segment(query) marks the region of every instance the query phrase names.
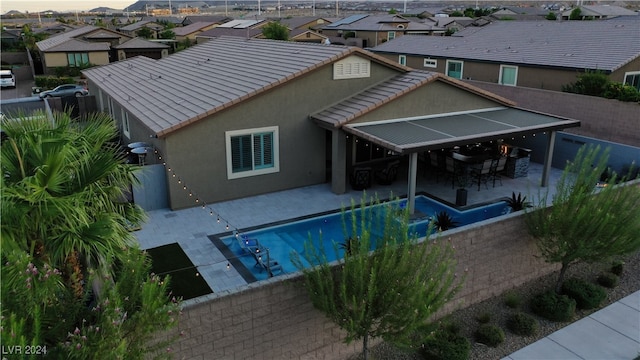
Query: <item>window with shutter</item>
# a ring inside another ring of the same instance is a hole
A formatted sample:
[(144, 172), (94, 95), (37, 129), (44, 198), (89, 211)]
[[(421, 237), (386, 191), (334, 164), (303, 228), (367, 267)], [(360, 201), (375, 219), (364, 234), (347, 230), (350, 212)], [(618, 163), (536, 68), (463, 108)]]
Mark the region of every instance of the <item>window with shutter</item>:
[(227, 173), (229, 179), (279, 172), (278, 155), (278, 127), (269, 127), (267, 128), (251, 129), (226, 132), (227, 154)]

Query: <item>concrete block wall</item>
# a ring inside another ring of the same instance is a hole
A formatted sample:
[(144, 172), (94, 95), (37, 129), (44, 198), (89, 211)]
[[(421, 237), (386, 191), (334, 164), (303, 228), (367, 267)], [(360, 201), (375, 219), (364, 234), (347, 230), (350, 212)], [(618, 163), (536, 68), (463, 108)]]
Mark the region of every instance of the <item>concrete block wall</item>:
[[(313, 307), (299, 277), (285, 276), (271, 279), (265, 283), (253, 283), (236, 293), (208, 295), (186, 304), (176, 332), (183, 332), (172, 349), (176, 359), (344, 359), (361, 351), (361, 342), (355, 342), (350, 345), (343, 344), (344, 332)], [(500, 294), (520, 284), (551, 272), (557, 268), (540, 260), (534, 241), (527, 233), (521, 212), (503, 217), (500, 221), (489, 220), (443, 233), (437, 241), (449, 241), (454, 246), (458, 275), (466, 274), (464, 286), (454, 299), (440, 312), (438, 316)]]
[(507, 86), (477, 81), (467, 81), (468, 83), (499, 95), (516, 102), (518, 107), (569, 118), (581, 121), (581, 127), (566, 129), (569, 133), (596, 138), (602, 140), (633, 146), (640, 144), (640, 121), (638, 115), (640, 104), (632, 102), (622, 102), (617, 100), (562, 92), (530, 88)]

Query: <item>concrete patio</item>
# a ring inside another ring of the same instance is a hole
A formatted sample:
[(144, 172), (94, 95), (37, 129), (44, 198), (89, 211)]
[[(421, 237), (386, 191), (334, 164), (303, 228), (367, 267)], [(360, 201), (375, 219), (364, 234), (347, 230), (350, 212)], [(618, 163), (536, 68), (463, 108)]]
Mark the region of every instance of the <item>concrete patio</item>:
[[(228, 233), (235, 229), (242, 231), (259, 226), (285, 221), (350, 206), (351, 201), (360, 202), (363, 192), (351, 190), (344, 194), (338, 195), (331, 193), (329, 183), (311, 186), (207, 205), (221, 216), (221, 221), (217, 223), (217, 216), (211, 216), (209, 210), (196, 205), (192, 208), (175, 211), (168, 209), (155, 210), (148, 212), (148, 219), (135, 234), (142, 249), (147, 249), (178, 242), (198, 271), (215, 293), (230, 291), (247, 283), (233, 267), (227, 268), (228, 261), (207, 236), (217, 234)], [(528, 176), (514, 179), (505, 177), (493, 187), (491, 181), (486, 186), (482, 184), (479, 191), (477, 185), (469, 187), (467, 206), (492, 201), (511, 196), (512, 192), (526, 194), (528, 200), (535, 202), (539, 194), (553, 193), (554, 186), (539, 188), (542, 174), (542, 164), (531, 163)], [(442, 179), (437, 183), (435, 177), (420, 173), (417, 182), (417, 191), (426, 193), (451, 203), (455, 203), (456, 190)], [(407, 192), (406, 171), (403, 167), (399, 173), (399, 179), (389, 186), (374, 185), (366, 191), (367, 197), (376, 194), (381, 199), (387, 198), (391, 195), (405, 197)], [(550, 184), (555, 184), (561, 173), (559, 169), (551, 169)]]

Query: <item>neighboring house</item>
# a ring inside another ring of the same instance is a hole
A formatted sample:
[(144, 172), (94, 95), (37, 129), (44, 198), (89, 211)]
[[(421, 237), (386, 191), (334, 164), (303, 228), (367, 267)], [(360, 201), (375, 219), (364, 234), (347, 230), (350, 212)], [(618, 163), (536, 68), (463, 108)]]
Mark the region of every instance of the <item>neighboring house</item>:
[(20, 39), (20, 35), (22, 31), (21, 29), (4, 29), (4, 27), (1, 31), (1, 43), (3, 48), (7, 47), (11, 47), (19, 43)]
[(525, 20), (543, 20), (548, 15), (549, 11), (537, 6), (521, 7), (514, 7), (506, 6), (490, 14), (489, 17), (499, 20), (516, 20), (520, 21)]
[(36, 46), (39, 52), (45, 74), (52, 73), (56, 67), (81, 67), (89, 64), (94, 65), (104, 65), (117, 60), (118, 58), (114, 47), (132, 39), (131, 37), (115, 31), (90, 25), (53, 36), (45, 40), (37, 42)]
[(420, 7), (418, 8), (413, 8), (407, 9), (406, 13), (402, 14), (404, 16), (413, 16), (421, 18), (444, 17), (448, 16), (449, 11), (443, 8), (430, 8)]
[(328, 36), (332, 43), (346, 43), (339, 40), (341, 38), (347, 40), (351, 38), (361, 39), (362, 47), (373, 47), (402, 36), (411, 34), (423, 35), (444, 34), (445, 30), (444, 28), (436, 26), (432, 20), (425, 19), (420, 22), (410, 20), (402, 16), (393, 14), (381, 15), (358, 14), (347, 17), (327, 25), (321, 27), (320, 31), (323, 35)]
[[(150, 190), (157, 195), (168, 193), (170, 208), (176, 209), (328, 182), (335, 193), (345, 193), (350, 172), (357, 165), (373, 166), (405, 155), (415, 165), (419, 152), (484, 141), (545, 131), (551, 134), (562, 128), (578, 126), (579, 122), (539, 114), (516, 108), (507, 100), (437, 73), (412, 70), (360, 48), (233, 37), (219, 37), (158, 60), (140, 57), (82, 71), (101, 111), (109, 113), (118, 123), (123, 144), (145, 142), (156, 151), (148, 151), (148, 161), (167, 166), (161, 176), (170, 179), (168, 189), (160, 188)], [(187, 183), (199, 198), (185, 196), (183, 181)], [(409, 178), (416, 176), (416, 167), (411, 165)]]
[(138, 56), (145, 56), (152, 59), (160, 59), (169, 55), (170, 46), (168, 45), (157, 42), (153, 42), (139, 37), (137, 37), (113, 48), (117, 51), (117, 59), (122, 60)]
[(232, 20), (206, 31), (204, 31), (196, 35), (196, 43), (200, 44), (214, 38), (222, 36), (229, 36), (247, 38), (245, 39), (254, 38), (260, 38), (262, 35), (262, 31), (261, 27), (265, 25), (267, 21), (263, 19), (249, 20), (244, 20)]
[(634, 84), (640, 73), (640, 21), (614, 20), (604, 21), (500, 21), (481, 27), (469, 27), (449, 37), (415, 36), (404, 36), (376, 47), (370, 50), (393, 61), (403, 63), (413, 68), (439, 72), (458, 79), (469, 79), (495, 83), (561, 91), (562, 86), (576, 81), (578, 75), (587, 71), (602, 71), (613, 81)]
[(292, 31), (297, 29), (306, 30), (315, 30), (332, 22), (330, 19), (322, 17), (306, 16), (302, 16), (298, 17), (290, 17), (277, 20), (282, 24), (288, 27)]
[(432, 17), (431, 20), (435, 23), (434, 25), (438, 27), (443, 28), (450, 32), (456, 32), (460, 31), (466, 27), (470, 26), (474, 24), (476, 20), (472, 18), (466, 17)]
[(181, 21), (181, 26), (186, 26), (192, 24), (196, 22), (210, 22), (218, 24), (222, 24), (230, 21), (234, 19), (227, 16), (217, 16), (199, 15), (195, 16), (191, 15), (192, 16), (187, 16)]
[(310, 30), (299, 29), (295, 29), (290, 31), (289, 40), (299, 42), (325, 43), (329, 42), (329, 38), (326, 36), (317, 32)]
[[(610, 5), (580, 5), (580, 20), (609, 19), (618, 17), (623, 16), (638, 16), (638, 12), (633, 11), (622, 7)], [(573, 8), (562, 12), (561, 19), (564, 20), (569, 20), (571, 14), (574, 9)]]
[(42, 27), (38, 26), (31, 26), (32, 31), (39, 34), (44, 33), (50, 36), (54, 36), (58, 34), (64, 33), (79, 28), (65, 24), (62, 24), (57, 22), (50, 24), (43, 24), (46, 25)]
[(219, 25), (218, 23), (214, 22), (197, 22), (181, 27), (170, 29), (174, 32), (176, 41), (195, 40), (196, 36), (204, 31), (212, 29)]
[(158, 34), (164, 30), (164, 25), (148, 20), (142, 20), (117, 29), (118, 31), (133, 37), (139, 36), (137, 34), (138, 30), (139, 31), (143, 28), (148, 28), (152, 32), (151, 39), (158, 39)]

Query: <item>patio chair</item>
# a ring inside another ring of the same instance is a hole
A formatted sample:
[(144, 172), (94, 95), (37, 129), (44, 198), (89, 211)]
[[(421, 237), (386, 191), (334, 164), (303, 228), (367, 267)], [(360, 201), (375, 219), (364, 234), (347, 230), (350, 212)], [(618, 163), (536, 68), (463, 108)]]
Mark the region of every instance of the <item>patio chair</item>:
[(497, 180), (501, 181), (500, 182), (501, 187), (502, 185), (501, 174), (503, 173), (506, 165), (507, 160), (507, 156), (501, 156), (497, 161), (497, 163), (495, 167), (492, 171), (491, 178), (493, 182), (493, 187), (495, 187), (496, 181)]
[(447, 180), (451, 179), (452, 189), (454, 188), (457, 181), (460, 188), (466, 188), (467, 178), (467, 173), (465, 166), (459, 161), (450, 156), (446, 156), (445, 161), (445, 168), (446, 172)]
[(371, 187), (372, 179), (371, 180), (372, 174), (372, 169), (369, 167), (355, 167), (350, 177), (350, 184), (354, 190), (363, 190), (367, 189)]
[(383, 185), (390, 185), (396, 180), (400, 163), (401, 161), (397, 160), (389, 163), (387, 165), (384, 169), (376, 171), (375, 176), (378, 184)]
[(485, 159), (481, 164), (481, 165), (471, 170), (471, 176), (475, 183), (477, 179), (478, 187), (479, 192), (482, 183), (484, 183), (488, 190), (488, 186), (487, 184), (488, 180), (491, 175), (492, 165), (498, 160), (489, 159)]

